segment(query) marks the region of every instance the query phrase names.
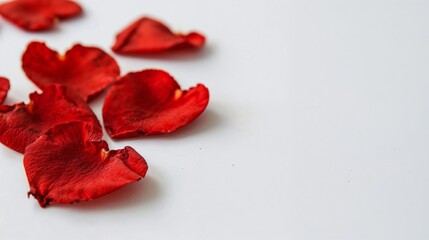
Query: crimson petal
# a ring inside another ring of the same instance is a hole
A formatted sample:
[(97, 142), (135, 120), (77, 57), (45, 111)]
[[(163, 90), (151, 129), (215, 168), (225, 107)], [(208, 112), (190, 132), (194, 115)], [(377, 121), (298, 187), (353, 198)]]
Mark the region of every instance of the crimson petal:
[(161, 70), (146, 70), (140, 72), (130, 73), (123, 77), (112, 86), (109, 90), (106, 97), (103, 108), (103, 117), (106, 130), (112, 138), (127, 138), (142, 135), (151, 135), (171, 132), (186, 125), (191, 122), (203, 112), (208, 104), (209, 98), (209, 91), (204, 85), (200, 84), (188, 90), (182, 90), (175, 80), (167, 73)]
[(115, 44), (111, 49), (117, 53), (124, 54), (144, 54), (162, 52), (178, 47), (182, 47), (201, 48), (205, 42), (205, 37), (201, 34), (196, 32), (192, 32), (188, 34), (175, 34), (166, 26), (162, 23), (156, 20), (147, 17), (143, 17), (133, 23), (120, 33), (117, 35)]
[(82, 12), (82, 8), (75, 2), (67, 0), (13, 0), (0, 5), (0, 13), (3, 17), (17, 26), (28, 31), (40, 31), (49, 29), (53, 27), (57, 18), (62, 19), (80, 15)]
[(55, 203), (62, 204), (91, 200), (100, 197), (116, 190), (132, 182), (134, 182), (144, 177), (147, 171), (148, 167), (144, 158), (136, 152), (133, 148), (129, 147), (119, 150), (113, 150), (109, 151), (106, 141), (92, 141), (87, 131), (88, 125), (82, 122), (73, 122), (55, 126), (45, 133), (33, 143), (27, 147), (24, 158), (24, 165), (30, 187), (29, 194), (34, 196), (42, 207)]
[(32, 42), (29, 45), (22, 58), (22, 67), (29, 79), (33, 81), (37, 86), (43, 89), (52, 84), (57, 83), (66, 86), (74, 91), (81, 97), (87, 101), (110, 85), (119, 76), (120, 72), (119, 66), (113, 58), (99, 48), (91, 47), (86, 47), (79, 44), (73, 46), (64, 56), (60, 56), (57, 52), (48, 48), (45, 43), (37, 42)]
[(8, 79), (1, 77), (0, 78), (0, 103), (1, 105), (4, 101), (10, 88), (10, 83)]
[(90, 123), (92, 130), (94, 140), (100, 140), (102, 136), (102, 128), (97, 118), (89, 107), (86, 102), (66, 90), (65, 86), (55, 85), (46, 88), (42, 94), (34, 93), (30, 95), (30, 104), (19, 103), (12, 106), (3, 106), (0, 109), (0, 142), (17, 152), (24, 153), (26, 147), (34, 141), (47, 130), (58, 124), (74, 121), (81, 121)]

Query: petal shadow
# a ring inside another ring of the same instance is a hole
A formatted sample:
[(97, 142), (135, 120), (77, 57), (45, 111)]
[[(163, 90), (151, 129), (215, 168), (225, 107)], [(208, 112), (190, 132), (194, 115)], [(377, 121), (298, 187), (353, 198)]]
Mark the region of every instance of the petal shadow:
[(214, 53), (213, 46), (209, 45), (201, 49), (183, 48), (176, 48), (169, 50), (165, 52), (148, 54), (126, 54), (116, 55), (124, 58), (147, 59), (165, 61), (174, 61), (178, 60), (183, 61), (200, 61), (207, 58)]
[(161, 191), (159, 183), (152, 177), (148, 176), (147, 177), (135, 183), (130, 184), (118, 190), (100, 198), (90, 201), (86, 201), (80, 202), (76, 204), (60, 205), (55, 205), (50, 207), (65, 209), (76, 211), (110, 211), (116, 209), (133, 208), (138, 207), (144, 205), (149, 205), (157, 200), (161, 195)]

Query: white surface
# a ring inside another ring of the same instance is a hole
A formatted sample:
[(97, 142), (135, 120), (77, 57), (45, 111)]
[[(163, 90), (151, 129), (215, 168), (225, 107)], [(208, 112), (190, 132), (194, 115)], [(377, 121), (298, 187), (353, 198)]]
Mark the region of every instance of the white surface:
[[(20, 57), (27, 43), (34, 39), (45, 40), (51, 47), (64, 51), (76, 42), (99, 46), (108, 51), (117, 32), (139, 16), (147, 14), (163, 20), (176, 30), (201, 30), (208, 38), (208, 45), (203, 53), (147, 59), (116, 56), (123, 73), (151, 67), (166, 69), (186, 88), (201, 82), (207, 85), (212, 93), (208, 111), (189, 127), (171, 135), (113, 142), (105, 136), (112, 149), (132, 145), (147, 159), (150, 166), (147, 179), (98, 200), (70, 206), (54, 206), (42, 210), (33, 198), (26, 199), (28, 187), (21, 161), (22, 155), (0, 146), (0, 239), (182, 239), (186, 240), (197, 239), (328, 239), (429, 239), (429, 82), (429, 1), (407, 0), (358, 0), (354, 1), (332, 0), (201, 1), (193, 0), (171, 1), (113, 1), (87, 0), (81, 2), (86, 12), (85, 17), (60, 23), (56, 32), (35, 34), (26, 33), (0, 19), (0, 74), (10, 78), (12, 86), (7, 103), (26, 101), (28, 93), (37, 89), (26, 78), (20, 67)], [(99, 98), (92, 106), (99, 117), (103, 99)]]

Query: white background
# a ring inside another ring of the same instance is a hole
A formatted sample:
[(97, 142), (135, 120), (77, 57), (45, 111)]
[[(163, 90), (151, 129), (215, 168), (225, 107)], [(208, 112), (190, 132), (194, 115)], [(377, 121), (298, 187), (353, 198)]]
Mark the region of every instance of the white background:
[[(46, 33), (26, 33), (0, 19), (0, 75), (10, 78), (12, 87), (6, 104), (28, 100), (28, 94), (36, 89), (21, 71), (20, 56), (30, 40), (42, 40), (62, 53), (74, 43), (99, 46), (109, 52), (116, 33), (140, 16), (149, 15), (162, 20), (177, 31), (199, 30), (207, 35), (208, 45), (201, 53), (164, 55), (154, 58), (116, 57), (124, 73), (149, 68), (160, 68), (172, 73), (184, 89), (202, 82), (211, 90), (211, 99), (207, 111), (195, 122), (186, 128), (168, 135), (115, 142), (105, 135), (112, 149), (131, 145), (147, 159), (149, 166), (148, 178), (100, 199), (75, 205), (57, 206), (41, 209), (33, 198), (27, 199), (28, 186), (22, 164), (22, 155), (0, 146), (0, 239), (175, 239), (247, 239), (328, 239), (429, 239), (429, 0), (324, 0), (243, 0), (119, 1), (85, 0), (80, 2), (85, 10), (85, 16), (60, 23), (55, 31)], [(101, 96), (91, 106), (100, 118), (103, 100)]]

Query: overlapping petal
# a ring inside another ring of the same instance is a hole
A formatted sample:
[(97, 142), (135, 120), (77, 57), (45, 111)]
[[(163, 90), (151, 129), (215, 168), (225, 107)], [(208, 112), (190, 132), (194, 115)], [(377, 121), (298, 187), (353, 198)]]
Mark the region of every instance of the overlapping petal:
[(42, 207), (52, 204), (63, 204), (91, 200), (100, 197), (116, 190), (132, 182), (137, 181), (145, 176), (148, 168), (145, 159), (129, 146), (119, 150), (109, 150), (107, 143), (101, 140), (93, 141), (88, 130), (92, 127), (87, 124), (79, 121), (55, 126), (46, 132), (27, 148), (24, 158), (24, 165), (30, 187), (29, 194), (34, 196)]
[(12, 149), (18, 152), (24, 153), (26, 147), (33, 142), (46, 131), (58, 124), (76, 121), (88, 122), (92, 129), (92, 138), (95, 140), (100, 140), (102, 136), (102, 128), (96, 116), (83, 99), (66, 90), (65, 86), (56, 85), (52, 85), (44, 90), (42, 94), (34, 93), (30, 94), (30, 101), (28, 104), (20, 103), (10, 106), (2, 106), (0, 109), (0, 142)]

